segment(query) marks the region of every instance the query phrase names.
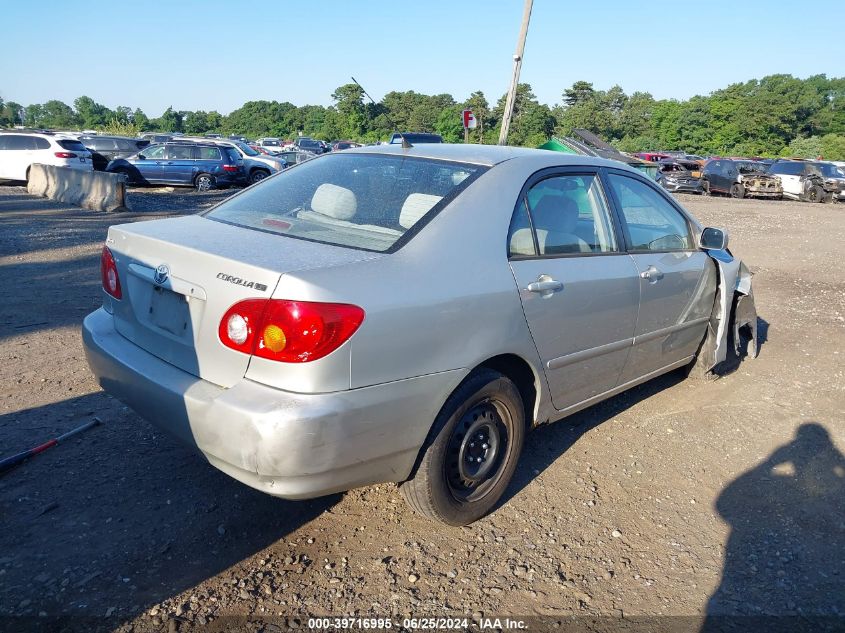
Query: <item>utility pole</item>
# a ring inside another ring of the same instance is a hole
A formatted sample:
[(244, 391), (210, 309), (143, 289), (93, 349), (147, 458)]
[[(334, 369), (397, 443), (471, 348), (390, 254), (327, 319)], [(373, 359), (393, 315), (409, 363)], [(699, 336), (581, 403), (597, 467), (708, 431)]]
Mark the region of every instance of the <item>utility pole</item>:
[(533, 2), (533, 0), (525, 0), (525, 3), (521, 27), (516, 52), (513, 57), (514, 63), (512, 81), (507, 97), (506, 103), (498, 144), (505, 145), (506, 143), (514, 107), (519, 78), (527, 33)]

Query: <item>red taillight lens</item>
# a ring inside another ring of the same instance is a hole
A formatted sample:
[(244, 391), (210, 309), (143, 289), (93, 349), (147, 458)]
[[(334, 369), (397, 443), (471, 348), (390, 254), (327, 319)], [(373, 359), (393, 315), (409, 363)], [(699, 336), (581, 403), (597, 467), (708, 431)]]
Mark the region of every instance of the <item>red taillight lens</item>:
[(235, 165), (223, 165), (223, 167), (224, 171), (229, 172), (237, 172), (239, 169), (239, 167)]
[(62, 158), (66, 159), (73, 158), (77, 157), (77, 154), (70, 152), (55, 152), (54, 155), (58, 158)]
[(108, 294), (117, 299), (121, 299), (122, 295), (121, 286), (115, 261), (111, 252), (107, 246), (104, 246), (101, 254), (101, 270), (102, 284), (103, 288)]
[(322, 303), (282, 300), (250, 299), (234, 305), (225, 314), (219, 325), (219, 338), (224, 345), (241, 352), (280, 362), (299, 363), (313, 361), (328, 355), (349, 339), (364, 320), (365, 312), (360, 307), (348, 304)]

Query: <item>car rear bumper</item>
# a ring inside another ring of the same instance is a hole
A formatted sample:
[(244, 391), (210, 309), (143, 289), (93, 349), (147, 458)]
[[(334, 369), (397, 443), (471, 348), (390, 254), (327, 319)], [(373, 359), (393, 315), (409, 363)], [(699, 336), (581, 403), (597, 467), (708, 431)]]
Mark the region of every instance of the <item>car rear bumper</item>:
[(127, 404), (141, 416), (199, 450), (216, 467), (241, 482), (272, 495), (292, 499), (314, 497), (373, 483), (405, 480), (408, 476), (432, 423), (447, 396), (465, 376), (465, 370), (455, 370), (358, 389), (322, 394), (301, 394), (286, 392), (244, 379), (228, 390), (193, 376), (141, 349), (115, 331), (111, 314), (101, 308), (84, 319), (82, 333), (87, 360), (103, 389)]

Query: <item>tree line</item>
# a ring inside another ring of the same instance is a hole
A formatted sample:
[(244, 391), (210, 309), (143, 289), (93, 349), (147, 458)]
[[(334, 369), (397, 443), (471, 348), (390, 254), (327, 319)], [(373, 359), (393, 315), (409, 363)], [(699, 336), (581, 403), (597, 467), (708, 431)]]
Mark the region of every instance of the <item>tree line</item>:
[[(657, 99), (647, 92), (626, 93), (619, 85), (600, 91), (587, 81), (578, 81), (561, 93), (561, 102), (551, 107), (538, 101), (529, 84), (519, 84), (508, 141), (510, 145), (538, 146), (553, 136), (569, 136), (576, 127), (591, 130), (625, 152), (681, 149), (696, 154), (762, 156), (797, 155), (845, 161), (845, 79), (818, 75), (802, 79), (780, 74), (734, 84), (705, 96), (695, 96), (687, 100)], [(461, 103), (449, 94), (426, 95), (412, 91), (389, 91), (379, 103), (368, 102), (359, 86), (353, 83), (340, 86), (332, 94), (332, 106), (298, 106), (286, 101), (249, 101), (227, 115), (214, 111), (178, 111), (169, 106), (159, 117), (149, 118), (141, 109), (122, 106), (112, 109), (82, 95), (70, 105), (58, 100), (26, 106), (0, 99), (0, 127), (19, 125), (57, 129), (91, 129), (131, 135), (145, 131), (236, 134), (252, 138), (267, 136), (290, 138), (302, 134), (326, 140), (345, 139), (368, 142), (387, 139), (394, 130), (438, 133), (448, 142), (462, 142), (461, 110), (473, 109), (479, 126), (470, 132), (470, 142), (497, 143), (506, 100), (504, 94), (492, 105), (482, 91), (476, 91)]]

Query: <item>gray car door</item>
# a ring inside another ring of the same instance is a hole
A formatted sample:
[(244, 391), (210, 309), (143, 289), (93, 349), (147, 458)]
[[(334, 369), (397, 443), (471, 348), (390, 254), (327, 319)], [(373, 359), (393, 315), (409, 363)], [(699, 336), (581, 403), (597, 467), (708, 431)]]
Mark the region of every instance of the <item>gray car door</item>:
[(715, 298), (716, 278), (715, 268), (707, 254), (697, 248), (690, 222), (673, 201), (656, 186), (635, 175), (611, 171), (607, 175), (610, 191), (620, 218), (628, 251), (636, 265), (640, 287), (640, 305), (632, 350), (620, 380), (623, 384), (690, 358), (695, 354), (704, 336)]
[(639, 299), (639, 280), (632, 259), (625, 253), (617, 236), (605, 193), (595, 170), (558, 170), (539, 173), (526, 183), (515, 211), (508, 239), (510, 266), (518, 287), (526, 319), (546, 374), (554, 407), (563, 410), (611, 389), (616, 385), (632, 344)]

